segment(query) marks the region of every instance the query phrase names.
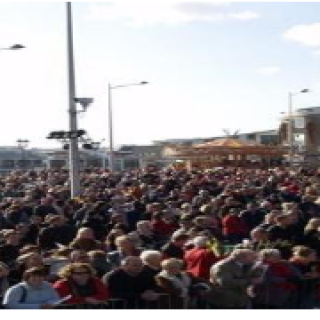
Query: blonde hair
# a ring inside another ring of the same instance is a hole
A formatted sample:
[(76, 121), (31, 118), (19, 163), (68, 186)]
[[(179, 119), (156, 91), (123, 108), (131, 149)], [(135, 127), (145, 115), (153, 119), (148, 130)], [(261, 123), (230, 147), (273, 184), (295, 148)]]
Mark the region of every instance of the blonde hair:
[(64, 279), (67, 279), (71, 277), (74, 270), (82, 268), (87, 270), (86, 271), (91, 275), (89, 276), (93, 276), (95, 275), (95, 271), (91, 266), (90, 264), (84, 263), (70, 263), (64, 267), (58, 272), (58, 276)]

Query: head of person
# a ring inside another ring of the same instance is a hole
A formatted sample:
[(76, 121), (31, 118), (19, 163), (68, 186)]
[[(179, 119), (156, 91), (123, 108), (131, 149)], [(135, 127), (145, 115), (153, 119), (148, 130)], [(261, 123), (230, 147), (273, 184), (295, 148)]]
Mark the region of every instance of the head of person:
[(76, 238), (79, 239), (95, 239), (95, 236), (93, 230), (91, 228), (83, 227), (84, 228), (80, 228), (77, 233)]
[(70, 254), (70, 261), (73, 263), (89, 263), (90, 261), (90, 260), (89, 256), (87, 252), (83, 250), (73, 250)]
[(320, 218), (312, 218), (312, 220), (311, 218), (305, 228), (305, 232), (306, 231), (318, 230), (318, 229), (320, 226)]
[(46, 220), (46, 221), (49, 225), (57, 227), (61, 226), (65, 224), (65, 218), (59, 215), (48, 215), (45, 220)]
[(41, 288), (41, 286), (42, 286), (46, 276), (46, 272), (43, 267), (34, 267), (26, 270), (23, 274), (23, 279), (30, 287), (37, 288)]
[(59, 271), (58, 275), (63, 279), (68, 280), (70, 280), (76, 283), (81, 285), (85, 285), (89, 280), (90, 278), (94, 277), (95, 273), (94, 269), (89, 265), (91, 264), (83, 263), (70, 263)]
[(121, 261), (121, 267), (125, 272), (131, 276), (136, 276), (140, 274), (142, 272), (143, 268), (143, 263), (140, 257), (133, 256), (129, 256), (127, 257)]
[(281, 254), (279, 250), (275, 249), (263, 249), (259, 251), (259, 257), (262, 262), (266, 262), (275, 263), (280, 261), (281, 259)]
[(146, 220), (140, 220), (142, 221), (138, 221), (136, 225), (137, 231), (139, 234), (144, 235), (148, 235), (152, 234), (152, 227), (150, 221)]
[(317, 260), (317, 254), (315, 250), (306, 246), (295, 246), (292, 250), (293, 256), (292, 254), (293, 259), (297, 259), (306, 263), (313, 262)]
[(179, 220), (179, 225), (185, 229), (190, 229), (194, 224), (193, 220), (193, 216), (191, 214), (185, 213), (186, 214), (182, 214)]
[(162, 269), (168, 273), (169, 274), (174, 276), (175, 275), (179, 274), (182, 270), (184, 265), (182, 260), (174, 258), (170, 258), (162, 261), (161, 265)]
[(236, 249), (231, 252), (230, 257), (232, 259), (239, 263), (244, 264), (253, 264), (257, 259), (257, 253), (254, 251), (250, 249), (240, 248), (242, 249)]
[(192, 241), (195, 248), (197, 248), (202, 249), (207, 248), (208, 242), (209, 241), (208, 237), (204, 236), (198, 236), (196, 237), (192, 240)]
[(15, 230), (9, 230), (5, 232), (3, 232), (3, 237), (5, 241), (5, 243), (11, 245), (15, 246), (19, 245), (21, 237), (20, 236), (19, 232)]
[(265, 241), (268, 240), (268, 233), (265, 229), (257, 227), (250, 232), (250, 236), (251, 240), (257, 242), (261, 241)]
[(43, 259), (42, 255), (38, 252), (29, 252), (18, 257), (17, 261), (22, 265), (23, 265), (24, 269), (29, 269), (33, 267), (40, 267), (44, 265)]
[(134, 241), (130, 238), (131, 237), (127, 235), (123, 235), (116, 238), (115, 242), (117, 249), (121, 251), (122, 252), (130, 251), (130, 250), (134, 249)]
[(176, 246), (182, 248), (186, 243), (189, 239), (189, 235), (186, 233), (177, 231), (173, 233), (171, 237), (171, 242)]
[(144, 250), (140, 255), (140, 259), (142, 260), (143, 264), (148, 266), (154, 269), (160, 269), (161, 265), (162, 257), (162, 253), (158, 251), (154, 250)]

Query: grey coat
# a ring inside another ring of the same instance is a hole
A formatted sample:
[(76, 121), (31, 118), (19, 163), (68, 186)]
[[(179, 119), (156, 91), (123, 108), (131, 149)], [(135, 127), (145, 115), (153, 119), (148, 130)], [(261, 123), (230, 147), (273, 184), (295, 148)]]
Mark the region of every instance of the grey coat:
[(219, 262), (213, 266), (210, 271), (211, 279), (214, 279), (213, 290), (208, 302), (213, 306), (218, 308), (225, 309), (233, 308), (238, 309), (247, 308), (249, 304), (250, 299), (247, 293), (247, 289), (252, 283), (252, 279), (261, 276), (263, 271), (260, 269), (253, 266), (243, 267), (230, 257)]

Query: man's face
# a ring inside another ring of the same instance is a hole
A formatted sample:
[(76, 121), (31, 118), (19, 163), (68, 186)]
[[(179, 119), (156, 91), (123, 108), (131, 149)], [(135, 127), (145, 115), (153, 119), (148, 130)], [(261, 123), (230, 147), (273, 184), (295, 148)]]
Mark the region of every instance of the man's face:
[(130, 261), (124, 266), (124, 270), (129, 274), (135, 276), (133, 275), (137, 275), (142, 271), (143, 267), (143, 264), (141, 260), (135, 259)]

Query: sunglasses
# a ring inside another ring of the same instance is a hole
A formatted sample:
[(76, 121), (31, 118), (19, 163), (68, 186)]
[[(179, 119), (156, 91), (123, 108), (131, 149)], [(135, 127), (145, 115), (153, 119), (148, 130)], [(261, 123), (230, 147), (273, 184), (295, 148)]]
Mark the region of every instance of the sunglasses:
[(87, 275), (90, 273), (87, 271), (81, 271), (75, 272), (77, 271), (73, 272), (72, 273), (72, 274), (77, 275)]

